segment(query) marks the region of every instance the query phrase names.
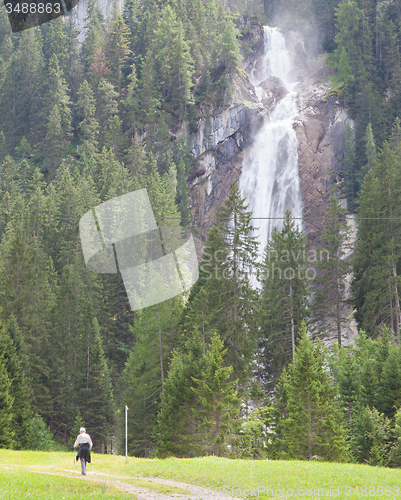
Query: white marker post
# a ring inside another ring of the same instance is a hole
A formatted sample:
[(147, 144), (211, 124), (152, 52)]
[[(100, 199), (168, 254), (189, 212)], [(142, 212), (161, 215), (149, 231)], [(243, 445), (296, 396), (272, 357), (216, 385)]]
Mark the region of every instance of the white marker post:
[(126, 463), (127, 461), (128, 453), (128, 449), (127, 432), (127, 415), (128, 409), (129, 409), (127, 405), (125, 407), (125, 431), (126, 451)]

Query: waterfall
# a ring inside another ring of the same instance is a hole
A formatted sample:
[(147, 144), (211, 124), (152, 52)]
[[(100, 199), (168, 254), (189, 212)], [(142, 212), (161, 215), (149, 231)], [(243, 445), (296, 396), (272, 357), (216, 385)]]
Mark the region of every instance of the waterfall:
[(264, 90), (260, 85), (269, 77), (279, 77), (288, 92), (286, 96), (278, 101), (258, 132), (248, 154), (244, 159), (239, 184), (242, 195), (246, 199), (254, 218), (253, 223), (254, 227), (258, 228), (255, 233), (260, 243), (260, 260), (274, 226), (281, 230), (286, 210), (290, 210), (294, 218), (302, 218), (302, 202), (298, 169), (297, 137), (292, 125), (298, 112), (296, 92), (294, 90), (297, 82), (291, 82), (289, 76), (292, 66), (283, 35), (276, 28), (264, 27), (264, 52), (261, 67), (253, 70), (249, 76), (260, 101)]

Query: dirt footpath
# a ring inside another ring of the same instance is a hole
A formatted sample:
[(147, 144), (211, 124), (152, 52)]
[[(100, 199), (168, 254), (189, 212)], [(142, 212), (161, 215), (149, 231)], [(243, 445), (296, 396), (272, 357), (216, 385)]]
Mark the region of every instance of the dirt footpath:
[[(75, 478), (79, 478), (84, 481), (93, 481), (104, 484), (105, 486), (117, 488), (119, 490), (132, 495), (138, 500), (165, 500), (168, 498), (179, 498), (185, 500), (246, 500), (239, 497), (226, 495), (222, 493), (198, 486), (172, 480), (156, 477), (158, 478), (118, 476), (95, 472), (88, 471), (85, 477), (72, 470), (66, 470), (66, 474), (54, 472), (46, 472), (46, 474), (55, 475), (61, 475), (67, 477), (71, 477), (69, 473), (73, 473)], [(143, 481), (153, 482), (157, 484), (163, 484), (167, 486), (172, 486), (190, 491), (192, 494), (168, 493), (162, 493), (143, 487), (135, 486), (123, 480), (136, 479)], [(43, 471), (37, 471), (31, 470), (31, 472), (44, 473)]]

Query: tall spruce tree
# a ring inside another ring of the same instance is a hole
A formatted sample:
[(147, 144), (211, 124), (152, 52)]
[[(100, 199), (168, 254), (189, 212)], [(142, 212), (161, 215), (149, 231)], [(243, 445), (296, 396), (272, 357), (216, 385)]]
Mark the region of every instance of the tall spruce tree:
[(240, 410), (240, 401), (235, 387), (237, 380), (229, 380), (233, 371), (233, 366), (224, 366), (224, 357), (227, 351), (219, 336), (215, 334), (212, 338), (205, 357), (205, 368), (200, 377), (192, 379), (196, 385), (192, 388), (199, 398), (201, 409), (193, 410), (200, 420), (199, 430), (201, 435), (197, 436), (204, 451), (207, 455), (212, 454), (219, 456), (223, 455), (225, 451), (225, 443), (229, 441), (232, 436), (238, 432), (238, 420), (235, 420)]
[(192, 379), (204, 370), (204, 346), (203, 335), (196, 328), (190, 336), (186, 337), (181, 347), (174, 351), (168, 371), (158, 417), (157, 436), (157, 456), (164, 458), (168, 456), (183, 457), (195, 456), (201, 451), (199, 446), (193, 438), (197, 430), (198, 422), (192, 410), (199, 409), (199, 400), (191, 387), (193, 383)]
[(288, 367), (288, 376), (283, 374), (286, 394), (286, 412), (283, 423), (284, 430), (281, 444), (282, 448), (281, 453), (282, 458), (311, 460), (317, 457), (325, 460), (346, 461), (348, 457), (348, 453), (344, 430), (341, 421), (341, 415), (337, 403), (337, 395), (336, 388), (326, 368), (325, 353), (319, 345), (314, 345), (308, 336), (305, 323), (303, 322), (300, 333), (301, 339), (296, 349), (294, 362)]
[(385, 324), (395, 332), (398, 344), (400, 341), (400, 309), (398, 269), (399, 265), (400, 232), (400, 173), (398, 148), (394, 152), (386, 142), (378, 157), (376, 168), (367, 174), (361, 190), (359, 207), (360, 223), (358, 227), (358, 237), (353, 265), (354, 276), (353, 287), (354, 304), (356, 308), (356, 318), (360, 326), (373, 336), (377, 335), (379, 326)]
[(400, 346), (392, 345), (390, 348), (388, 355), (382, 367), (382, 371), (380, 381), (380, 392), (378, 395), (379, 402), (378, 409), (387, 417), (394, 421), (394, 418), (397, 411), (401, 406), (401, 350)]
[(260, 334), (259, 344), (262, 349), (261, 359), (265, 389), (269, 392), (273, 390), (280, 376), (282, 370), (295, 356), (295, 347), (299, 338), (299, 331), (302, 320), (306, 317), (310, 283), (310, 277), (314, 278), (314, 270), (307, 269), (307, 248), (306, 237), (293, 220), (289, 211), (287, 211), (283, 227), (280, 232), (275, 228), (265, 250), (261, 277), (262, 291), (261, 301)]
[(339, 347), (342, 343), (342, 336), (341, 327), (345, 320), (344, 315), (346, 304), (346, 278), (350, 270), (350, 264), (345, 259), (349, 244), (350, 229), (345, 218), (347, 211), (341, 204), (337, 196), (333, 195), (326, 213), (324, 223), (324, 230), (321, 238), (325, 245), (316, 266), (316, 267), (325, 274), (314, 281), (316, 286), (312, 308), (313, 312), (314, 328), (322, 338), (335, 334)]
[(101, 452), (104, 446), (109, 442), (112, 435), (112, 428), (114, 421), (114, 398), (109, 369), (105, 358), (100, 331), (99, 323), (96, 318), (92, 318), (92, 325), (88, 325), (88, 330), (86, 342), (86, 372), (80, 392), (81, 397), (85, 404), (81, 406), (82, 415), (96, 437), (96, 449)]
[(125, 23), (124, 19), (119, 10), (117, 2), (115, 1), (112, 8), (112, 12), (108, 20), (106, 27), (106, 32), (105, 55), (108, 61), (111, 72), (110, 78), (112, 83), (113, 83), (119, 91), (123, 83), (125, 65), (131, 51), (129, 48), (129, 31)]
[(53, 54), (50, 59), (48, 69), (48, 74), (45, 112), (47, 116), (46, 131), (44, 146), (46, 150), (46, 157), (50, 160), (49, 165), (53, 173), (56, 167), (61, 163), (63, 152), (72, 137), (72, 129), (71, 125), (72, 115), (70, 107), (69, 91), (58, 62), (57, 56)]
[(32, 417), (31, 404), (32, 395), (24, 369), (24, 361), (26, 361), (26, 353), (22, 343), (22, 337), (14, 317), (12, 317), (8, 322), (5, 328), (2, 328), (0, 332), (0, 351), (2, 351), (4, 359), (6, 363), (6, 370), (11, 381), (10, 394), (14, 401), (12, 426), (15, 431), (14, 447), (17, 449), (29, 449), (31, 442), (31, 433), (30, 422)]
[(85, 80), (80, 87), (77, 94), (78, 98), (77, 103), (77, 107), (79, 122), (79, 127), (83, 135), (83, 145), (85, 154), (89, 157), (94, 156), (98, 143), (97, 138), (97, 134), (99, 130), (99, 125), (96, 119), (96, 105), (93, 91), (88, 82)]
[[(242, 197), (237, 183), (233, 181), (227, 194), (227, 198), (219, 209), (216, 215), (216, 227), (223, 247), (215, 250), (215, 261), (220, 260), (217, 279), (221, 280), (218, 289), (222, 298), (218, 308), (214, 307), (211, 311), (216, 329), (224, 340), (225, 345), (230, 348), (227, 360), (234, 367), (234, 376), (242, 382), (248, 377), (250, 368), (249, 364), (255, 349), (256, 329), (255, 315), (256, 301), (256, 293), (252, 286), (252, 278), (255, 278), (257, 270), (256, 265), (258, 246), (251, 220), (252, 215)], [(208, 289), (211, 285), (211, 281), (206, 284)], [(220, 258), (218, 250), (222, 251)]]
[[(6, 351), (7, 347), (4, 342), (0, 342), (0, 448), (12, 448), (14, 445), (14, 439), (15, 435), (13, 421), (14, 417), (13, 410), (14, 399), (11, 393), (11, 387), (12, 381), (7, 370), (7, 366)], [(1, 322), (0, 327), (0, 339), (3, 340), (4, 325)]]
[(168, 362), (169, 357), (178, 345), (178, 323), (182, 308), (182, 300), (179, 296), (162, 303), (142, 309), (136, 314), (136, 318), (132, 333), (134, 337), (134, 345), (127, 361), (123, 376), (124, 383), (123, 400), (132, 410), (129, 414), (128, 422), (129, 432), (129, 445), (130, 453), (136, 456), (149, 457), (153, 451), (156, 441), (155, 430), (157, 422), (158, 405), (165, 388), (165, 378), (167, 374)]

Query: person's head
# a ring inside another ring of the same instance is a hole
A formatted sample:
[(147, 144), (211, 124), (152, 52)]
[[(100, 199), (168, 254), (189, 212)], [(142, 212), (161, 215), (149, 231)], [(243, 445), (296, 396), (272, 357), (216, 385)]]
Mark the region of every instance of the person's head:
[(86, 429), (83, 427), (81, 427), (79, 431), (80, 434), (85, 433), (86, 433)]

